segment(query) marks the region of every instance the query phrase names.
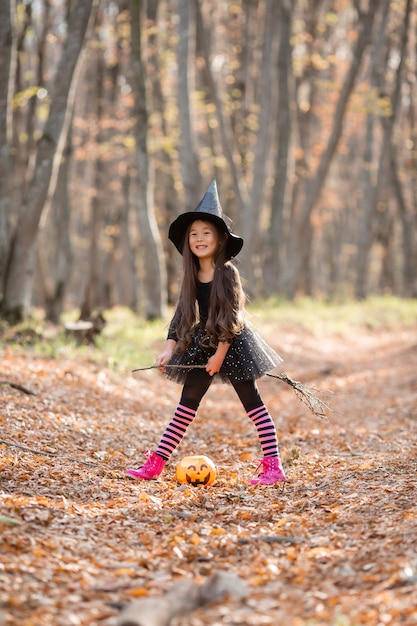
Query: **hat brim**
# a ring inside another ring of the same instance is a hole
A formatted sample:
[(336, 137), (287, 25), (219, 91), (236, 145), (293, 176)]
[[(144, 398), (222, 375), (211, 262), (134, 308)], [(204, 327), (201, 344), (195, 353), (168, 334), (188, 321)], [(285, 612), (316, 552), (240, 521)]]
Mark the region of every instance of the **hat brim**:
[(211, 222), (218, 226), (220, 230), (228, 235), (228, 241), (226, 247), (226, 253), (229, 259), (236, 256), (242, 248), (244, 242), (242, 238), (232, 233), (227, 226), (223, 219), (213, 214), (200, 211), (194, 211), (180, 214), (170, 226), (168, 235), (169, 239), (173, 242), (178, 251), (182, 254), (185, 237), (188, 226), (194, 221), (199, 220)]

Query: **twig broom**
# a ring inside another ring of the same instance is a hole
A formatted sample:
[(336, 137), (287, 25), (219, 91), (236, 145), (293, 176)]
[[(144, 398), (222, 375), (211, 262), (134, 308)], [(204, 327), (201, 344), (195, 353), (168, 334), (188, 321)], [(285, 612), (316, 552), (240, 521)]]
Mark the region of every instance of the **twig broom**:
[[(281, 380), (291, 386), (299, 400), (305, 404), (314, 415), (324, 420), (327, 420), (327, 412), (331, 410), (329, 406), (314, 394), (313, 392), (318, 392), (319, 390), (312, 388), (310, 388), (293, 379), (285, 373), (273, 374), (275, 373), (266, 373), (267, 376)], [(205, 369), (206, 365), (167, 365), (161, 366), (154, 365), (133, 369), (132, 372), (136, 372), (154, 369), (162, 370), (165, 368), (190, 369)]]

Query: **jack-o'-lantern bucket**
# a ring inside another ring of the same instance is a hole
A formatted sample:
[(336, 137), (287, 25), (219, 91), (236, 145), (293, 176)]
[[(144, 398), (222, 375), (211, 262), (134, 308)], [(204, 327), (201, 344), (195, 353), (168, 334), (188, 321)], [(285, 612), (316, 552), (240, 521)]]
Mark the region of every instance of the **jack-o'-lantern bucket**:
[(188, 484), (194, 486), (203, 486), (205, 487), (213, 484), (216, 478), (217, 474), (216, 466), (208, 456), (201, 455), (183, 457), (176, 467), (176, 477), (179, 483), (184, 484)]

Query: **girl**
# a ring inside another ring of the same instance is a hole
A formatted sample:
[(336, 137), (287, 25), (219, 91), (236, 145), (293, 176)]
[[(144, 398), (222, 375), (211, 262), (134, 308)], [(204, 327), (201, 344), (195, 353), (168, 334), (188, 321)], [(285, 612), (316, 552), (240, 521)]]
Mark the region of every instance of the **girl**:
[(263, 456), (259, 463), (260, 474), (251, 484), (272, 484), (286, 479), (279, 455), (276, 430), (272, 419), (262, 401), (255, 381), (283, 361), (244, 321), (244, 295), (238, 271), (230, 260), (239, 253), (243, 245), (243, 239), (233, 234), (228, 218), (223, 214), (217, 191), (216, 181), (213, 180), (203, 199), (194, 211), (182, 214), (170, 225), (169, 238), (184, 257), (184, 276), (178, 304), (169, 328), (165, 349), (157, 358), (156, 363), (166, 374), (168, 378), (184, 384), (180, 402), (156, 449), (140, 468), (126, 470), (127, 474), (135, 478), (148, 480), (160, 475), (166, 463), (183, 438), (188, 427), (194, 419), (201, 401), (214, 379), (232, 384), (250, 419), (256, 427)]

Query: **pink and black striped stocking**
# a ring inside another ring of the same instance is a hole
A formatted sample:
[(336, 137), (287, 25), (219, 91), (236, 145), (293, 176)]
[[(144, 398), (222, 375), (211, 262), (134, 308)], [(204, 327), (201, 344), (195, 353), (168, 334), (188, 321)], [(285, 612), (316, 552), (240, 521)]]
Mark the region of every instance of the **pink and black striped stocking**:
[(188, 427), (194, 419), (197, 411), (182, 404), (179, 404), (176, 410), (173, 418), (165, 430), (162, 436), (156, 451), (156, 454), (166, 460), (168, 460), (171, 455), (180, 443)]
[(264, 457), (279, 457), (278, 444), (276, 429), (273, 421), (264, 403), (256, 408), (251, 410), (247, 413), (252, 422), (254, 423), (257, 429), (259, 439)]

